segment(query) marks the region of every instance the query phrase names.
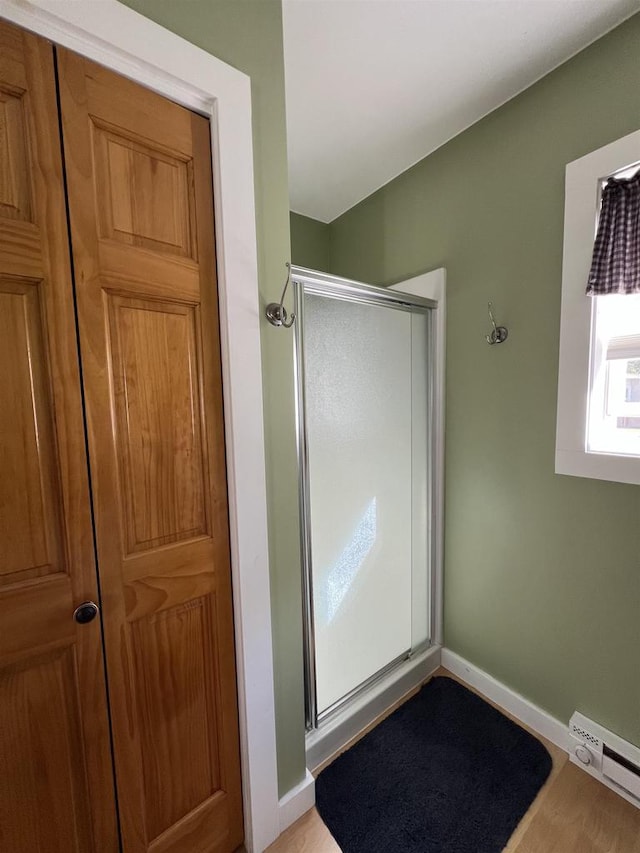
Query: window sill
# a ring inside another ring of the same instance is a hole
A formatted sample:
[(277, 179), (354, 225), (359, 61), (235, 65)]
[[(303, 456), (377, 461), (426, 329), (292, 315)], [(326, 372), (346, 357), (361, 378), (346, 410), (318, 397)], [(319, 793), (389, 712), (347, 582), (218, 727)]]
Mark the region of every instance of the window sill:
[(640, 457), (634, 457), (604, 453), (556, 449), (555, 472), (560, 474), (605, 480), (616, 482), (640, 485)]

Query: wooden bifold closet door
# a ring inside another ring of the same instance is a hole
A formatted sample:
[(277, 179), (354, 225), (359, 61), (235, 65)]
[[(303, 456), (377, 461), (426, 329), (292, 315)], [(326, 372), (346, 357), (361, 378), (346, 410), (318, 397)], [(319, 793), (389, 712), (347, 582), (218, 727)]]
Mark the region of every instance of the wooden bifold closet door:
[[(125, 853), (230, 853), (242, 843), (243, 834), (220, 357), (215, 270), (211, 159), (207, 120), (93, 63), (16, 29), (0, 23), (0, 429), (0, 521), (2, 536), (0, 571), (0, 849), (18, 853), (115, 853), (119, 842)], [(101, 616), (83, 625), (73, 620), (75, 607), (100, 598)]]
[(56, 98), (53, 48), (46, 42), (0, 21), (0, 851), (9, 853), (113, 853), (118, 847), (100, 625), (99, 618), (82, 625), (74, 620), (74, 607), (86, 600), (98, 601), (92, 530)]
[(211, 162), (208, 121), (76, 55), (58, 49), (61, 108), (97, 542), (122, 835), (126, 853), (196, 853), (234, 849), (242, 842), (242, 831), (220, 359), (214, 258)]

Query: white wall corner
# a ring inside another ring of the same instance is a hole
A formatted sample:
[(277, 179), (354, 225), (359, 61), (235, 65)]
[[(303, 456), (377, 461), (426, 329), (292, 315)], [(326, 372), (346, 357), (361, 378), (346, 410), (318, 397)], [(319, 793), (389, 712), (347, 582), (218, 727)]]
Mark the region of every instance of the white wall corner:
[(305, 774), (305, 778), (300, 783), (285, 794), (279, 801), (279, 825), (281, 833), (294, 823), (311, 808), (315, 805), (315, 780), (311, 772), (307, 769)]
[(457, 654), (448, 649), (444, 648), (441, 655), (441, 666), (456, 676), (534, 731), (563, 750), (568, 752), (568, 726), (502, 683)]

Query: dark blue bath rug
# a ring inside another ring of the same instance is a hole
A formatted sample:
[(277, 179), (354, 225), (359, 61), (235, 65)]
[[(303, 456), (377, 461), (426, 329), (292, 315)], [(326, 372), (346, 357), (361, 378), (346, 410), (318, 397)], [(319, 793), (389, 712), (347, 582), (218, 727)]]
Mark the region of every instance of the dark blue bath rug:
[(500, 853), (552, 770), (551, 756), (538, 740), (460, 684), (446, 677), (436, 677), (377, 727), (325, 769), (316, 780), (316, 796), (318, 811), (344, 853)]

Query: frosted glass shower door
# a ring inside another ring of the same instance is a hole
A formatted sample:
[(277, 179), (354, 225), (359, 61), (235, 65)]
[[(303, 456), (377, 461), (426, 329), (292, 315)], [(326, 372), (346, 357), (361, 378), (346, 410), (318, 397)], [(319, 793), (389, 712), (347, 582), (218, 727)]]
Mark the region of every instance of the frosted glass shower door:
[(317, 714), (321, 716), (382, 670), (427, 642), (429, 633), (428, 462), (428, 410), (429, 312), (413, 312), (375, 303), (344, 300), (331, 295), (303, 293), (304, 383), (309, 508), (308, 531), (311, 571), (311, 600), (314, 634), (315, 693)]

